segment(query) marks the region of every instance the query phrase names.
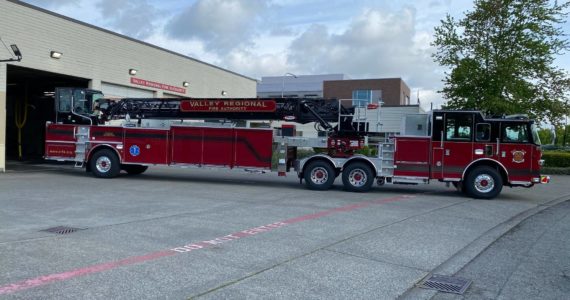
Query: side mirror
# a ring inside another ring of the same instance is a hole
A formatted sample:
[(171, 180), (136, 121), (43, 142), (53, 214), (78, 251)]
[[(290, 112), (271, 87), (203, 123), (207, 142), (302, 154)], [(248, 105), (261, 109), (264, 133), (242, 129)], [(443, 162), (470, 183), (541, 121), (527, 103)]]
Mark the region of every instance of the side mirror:
[(553, 126), (552, 125), (550, 129), (551, 135), (551, 139), (550, 143), (551, 145), (555, 145), (556, 143), (556, 128)]

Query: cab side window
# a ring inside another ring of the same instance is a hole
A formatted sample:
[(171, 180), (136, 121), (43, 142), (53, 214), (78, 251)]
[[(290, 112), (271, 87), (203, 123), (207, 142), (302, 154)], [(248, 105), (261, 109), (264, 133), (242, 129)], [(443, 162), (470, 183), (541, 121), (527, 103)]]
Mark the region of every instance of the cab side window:
[(85, 92), (81, 90), (75, 90), (74, 93), (74, 112), (77, 113), (87, 113), (89, 112), (88, 105), (88, 101), (86, 98)]
[(446, 114), (445, 131), (446, 141), (472, 141), (473, 115), (471, 114)]
[(529, 143), (529, 136), (528, 131), (527, 124), (504, 124), (502, 134), (502, 141), (506, 143)]
[(491, 133), (491, 126), (492, 125), (484, 123), (486, 124), (477, 124), (476, 127), (476, 141), (482, 142), (486, 142), (490, 141)]
[(71, 106), (72, 90), (70, 89), (60, 89), (58, 92), (57, 96), (58, 98), (56, 102), (57, 106), (57, 111), (60, 112), (70, 112), (71, 110)]

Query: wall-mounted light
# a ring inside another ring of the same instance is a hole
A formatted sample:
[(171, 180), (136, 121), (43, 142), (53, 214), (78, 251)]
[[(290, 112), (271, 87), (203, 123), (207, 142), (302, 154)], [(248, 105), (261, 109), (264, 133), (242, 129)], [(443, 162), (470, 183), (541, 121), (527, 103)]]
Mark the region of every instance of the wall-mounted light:
[(189, 86), (189, 82), (185, 81), (184, 80), (182, 84), (184, 88), (185, 87), (188, 87)]
[(50, 53), (50, 57), (55, 59), (59, 59), (61, 58), (63, 54), (61, 52), (55, 51), (51, 51)]
[(226, 91), (222, 90), (221, 93), (222, 96), (225, 96), (229, 93)]
[(129, 69), (129, 74), (133, 76), (137, 74), (137, 70), (135, 69)]
[(13, 52), (15, 56), (17, 56), (18, 61), (21, 61), (22, 57), (22, 55), (17, 45), (15, 44), (11, 44), (13, 45), (10, 45)]
[(18, 62), (22, 60), (22, 55), (17, 45), (15, 44), (10, 45), (12, 51), (16, 57), (17, 58), (1, 59), (0, 58), (0, 62), (5, 62), (18, 61)]

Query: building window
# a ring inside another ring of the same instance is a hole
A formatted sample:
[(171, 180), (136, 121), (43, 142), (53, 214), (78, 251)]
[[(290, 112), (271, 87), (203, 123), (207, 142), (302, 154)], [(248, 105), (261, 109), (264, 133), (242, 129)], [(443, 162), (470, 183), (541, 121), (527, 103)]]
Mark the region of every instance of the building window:
[(358, 107), (364, 107), (369, 104), (372, 103), (376, 103), (381, 97), (381, 91), (379, 90), (353, 90), (352, 93), (352, 102), (353, 106)]

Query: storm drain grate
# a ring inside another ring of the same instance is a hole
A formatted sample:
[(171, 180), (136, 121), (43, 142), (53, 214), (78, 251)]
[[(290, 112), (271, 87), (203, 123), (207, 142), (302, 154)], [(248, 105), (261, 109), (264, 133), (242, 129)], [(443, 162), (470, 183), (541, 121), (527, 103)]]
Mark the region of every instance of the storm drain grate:
[(448, 276), (432, 274), (422, 282), (421, 282), (419, 286), (420, 288), (433, 289), (442, 292), (459, 294), (463, 294), (473, 281), (469, 280), (463, 278)]
[(77, 228), (65, 226), (59, 226), (51, 228), (50, 228), (40, 231), (53, 233), (60, 234), (67, 234), (75, 232), (80, 230), (84, 230), (81, 228)]

